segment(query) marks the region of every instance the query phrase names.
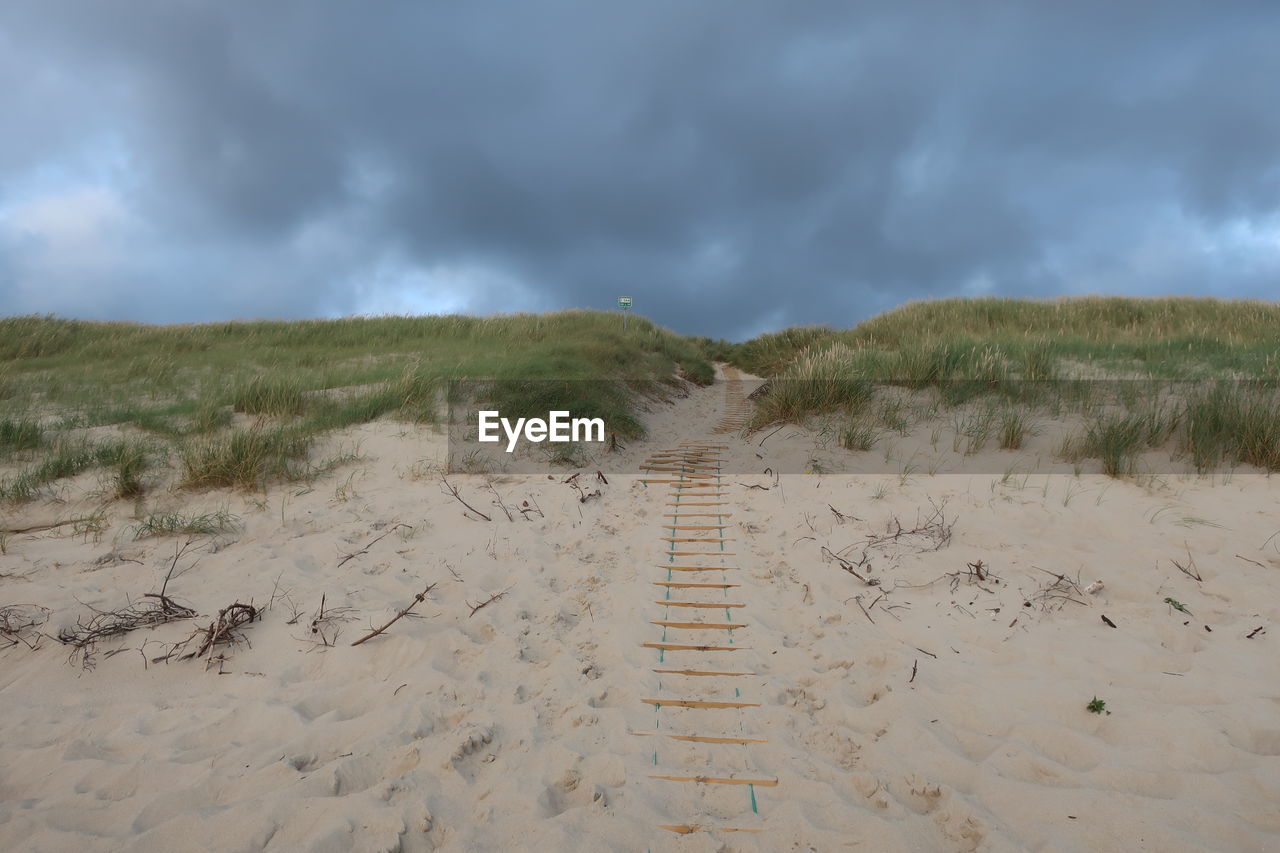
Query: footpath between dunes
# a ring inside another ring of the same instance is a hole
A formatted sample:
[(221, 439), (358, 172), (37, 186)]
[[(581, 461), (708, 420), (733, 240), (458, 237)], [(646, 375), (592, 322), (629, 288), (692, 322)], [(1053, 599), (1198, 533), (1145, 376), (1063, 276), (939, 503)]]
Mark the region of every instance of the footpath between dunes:
[[(795, 428), (744, 437), (751, 381), (725, 368), (715, 384), (649, 412), (650, 437), (589, 468), (552, 474), (442, 474), (446, 439), (432, 430), (375, 422), (333, 437), (359, 460), (328, 479), (260, 494), (161, 492), (146, 497), (146, 511), (226, 515), (235, 525), (195, 539), (138, 535), (134, 506), (108, 504), (93, 530), (47, 529), (10, 537), (0, 558), (0, 605), (47, 608), (40, 635), (0, 650), (0, 849), (416, 851), (527, 850), (1263, 850), (1280, 846), (1280, 656), (1271, 651), (1280, 610), (1277, 485), (1265, 477), (1173, 480), (1164, 488), (1098, 477), (822, 473), (808, 463), (817, 452), (835, 456), (826, 436)], [(51, 637), (158, 591), (171, 568), (166, 594), (200, 615), (121, 635), (74, 654)], [(235, 601), (262, 609), (233, 639), (195, 660), (166, 655)], [(89, 482), (69, 488), (62, 504), (31, 507), (28, 521), (99, 510)], [(412, 612), (360, 646), (351, 643), (394, 616), (431, 587)], [(1085, 710), (1096, 695), (1111, 714)]]

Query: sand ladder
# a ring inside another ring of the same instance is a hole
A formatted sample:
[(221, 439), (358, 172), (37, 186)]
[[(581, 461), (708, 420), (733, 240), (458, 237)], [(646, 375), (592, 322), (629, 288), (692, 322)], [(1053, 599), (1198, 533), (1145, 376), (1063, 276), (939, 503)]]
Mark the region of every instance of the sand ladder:
[[(642, 644), (655, 653), (657, 689), (640, 701), (653, 708), (653, 730), (631, 733), (654, 741), (647, 777), (662, 784), (693, 785), (694, 796), (681, 799), (691, 807), (673, 823), (658, 826), (675, 833), (713, 832), (758, 833), (764, 830), (758, 788), (775, 787), (778, 779), (754, 767), (752, 745), (768, 742), (754, 727), (752, 710), (761, 704), (743, 695), (742, 680), (755, 674), (741, 660), (750, 648), (739, 644), (740, 632), (749, 627), (734, 591), (742, 586), (739, 554), (732, 550), (735, 538), (726, 534), (732, 516), (722, 478), (724, 444), (685, 442), (678, 447), (652, 455), (643, 466), (646, 485), (667, 485), (661, 540), (665, 550), (654, 603), (661, 609), (649, 623), (659, 629), (657, 641)], [(741, 398), (741, 385), (735, 373), (726, 385), (729, 410), (721, 425), (746, 419), (733, 404), (735, 390)]]
[(738, 433), (750, 420), (752, 405), (749, 398), (744, 395), (739, 370), (727, 365), (724, 369), (726, 398), (726, 413), (714, 430), (714, 434)]

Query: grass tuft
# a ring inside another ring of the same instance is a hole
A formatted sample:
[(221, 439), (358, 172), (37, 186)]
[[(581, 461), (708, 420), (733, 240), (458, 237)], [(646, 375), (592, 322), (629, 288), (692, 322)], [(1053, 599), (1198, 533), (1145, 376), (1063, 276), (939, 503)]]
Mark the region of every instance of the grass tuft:
[(132, 528), (135, 539), (169, 535), (215, 535), (236, 531), (240, 526), (239, 518), (225, 511), (221, 510), (216, 512), (197, 515), (184, 515), (178, 512), (152, 513)]
[(313, 443), (313, 435), (295, 427), (260, 425), (208, 438), (189, 441), (178, 448), (182, 473), (181, 486), (198, 488), (233, 487), (248, 490), (258, 489), (270, 482), (303, 480), (309, 475), (306, 459)]

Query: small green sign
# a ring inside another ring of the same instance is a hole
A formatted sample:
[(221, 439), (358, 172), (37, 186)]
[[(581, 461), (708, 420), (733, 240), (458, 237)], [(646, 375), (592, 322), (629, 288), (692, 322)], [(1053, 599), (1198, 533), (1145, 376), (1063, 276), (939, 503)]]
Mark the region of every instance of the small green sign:
[(630, 309), (632, 306), (632, 298), (625, 296), (618, 298), (618, 307), (621, 309)]

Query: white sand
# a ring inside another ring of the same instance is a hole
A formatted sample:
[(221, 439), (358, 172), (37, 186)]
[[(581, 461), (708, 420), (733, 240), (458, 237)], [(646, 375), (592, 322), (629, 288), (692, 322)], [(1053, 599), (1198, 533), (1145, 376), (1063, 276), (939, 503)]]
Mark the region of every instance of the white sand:
[[(631, 464), (694, 439), (727, 444), (725, 488), (731, 571), (698, 576), (732, 583), (735, 654), (655, 652), (659, 620), (724, 621), (726, 611), (663, 607), (665, 486), (617, 476), (585, 505), (559, 477), (461, 475), (449, 478), (492, 523), (469, 518), (428, 469), (446, 455), (442, 436), (397, 424), (369, 424), (333, 441), (359, 441), (364, 461), (305, 488), (274, 488), (268, 496), (160, 491), (147, 509), (229, 510), (244, 528), (183, 562), (168, 591), (202, 616), (102, 643), (86, 671), (57, 642), (0, 650), (0, 850), (454, 850), (965, 850), (1280, 850), (1280, 536), (1280, 486), (1257, 474), (1113, 481), (1096, 474), (926, 474), (927, 464), (892, 475), (758, 474), (766, 467), (856, 469), (870, 454), (850, 455), (806, 430), (787, 429), (764, 442), (713, 432), (729, 405), (724, 382), (650, 413), (651, 439), (626, 448)], [(113, 503), (101, 538), (71, 535), (70, 528), (10, 537), (0, 563), (0, 605), (29, 603), (52, 609), (46, 632), (158, 589), (176, 548), (173, 538), (132, 540), (133, 506)], [(277, 601), (222, 663), (145, 663), (234, 601), (266, 604), (278, 579)], [(895, 516), (910, 529), (934, 502), (955, 522), (946, 547), (921, 552), (915, 536), (870, 551), (869, 587), (822, 556), (823, 546), (852, 557)], [(95, 509), (93, 478), (81, 478), (61, 503), (5, 512), (3, 528), (73, 517)], [(327, 607), (352, 609), (335, 647), (316, 645), (306, 629), (324, 594)], [(1055, 572), (1106, 586), (1078, 602), (1040, 600)], [(429, 599), (381, 636), (353, 649), (350, 643), (436, 582)], [(761, 703), (740, 709), (657, 708), (642, 702), (660, 696)], [(634, 733), (714, 731), (767, 743), (694, 744)], [(778, 780), (776, 787), (662, 781), (661, 774)], [(657, 675), (666, 666), (752, 671), (740, 679)], [(545, 515), (508, 520), (484, 485), (489, 478), (508, 505), (537, 504)], [(992, 450), (969, 460), (999, 472), (1027, 456)], [(669, 642), (723, 642), (727, 633), (669, 628)], [(1194, 581), (1172, 565), (1191, 551), (1203, 581)], [(969, 578), (965, 564), (979, 561), (1000, 580)], [(678, 836), (660, 825), (697, 825), (707, 830)], [(470, 616), (471, 606), (505, 589), (506, 595)], [(1112, 714), (1084, 710), (1096, 694)], [(759, 835), (721, 832), (724, 826), (763, 829)], [(673, 590), (688, 601), (717, 591)]]

